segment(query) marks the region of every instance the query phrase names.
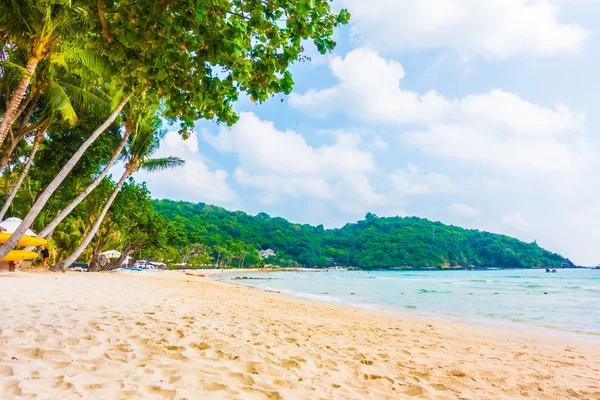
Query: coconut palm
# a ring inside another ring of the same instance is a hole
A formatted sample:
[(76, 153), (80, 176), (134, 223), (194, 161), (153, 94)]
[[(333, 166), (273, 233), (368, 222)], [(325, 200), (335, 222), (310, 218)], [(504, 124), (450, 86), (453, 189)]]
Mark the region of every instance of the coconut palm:
[(105, 166), (102, 171), (91, 184), (74, 199), (70, 204), (60, 211), (54, 219), (40, 232), (38, 236), (45, 238), (49, 236), (60, 223), (98, 186), (107, 175), (121, 154), (130, 136), (131, 132), (130, 126), (125, 125), (125, 132), (121, 141), (113, 154), (113, 156)]
[(31, 151), (27, 160), (23, 166), (23, 170), (20, 174), (18, 179), (14, 185), (0, 212), (0, 221), (2, 221), (11, 204), (22, 184), (28, 171), (31, 166), (39, 145), (39, 144), (43, 137), (45, 127), (41, 126), (38, 130), (35, 135), (34, 142), (33, 142)]
[(0, 260), (13, 249), (41, 211), (49, 199), (83, 155), (87, 149), (98, 137), (102, 133), (113, 123), (121, 112), (123, 108), (128, 102), (131, 97), (127, 96), (120, 102), (116, 108), (110, 115), (90, 136), (80, 147), (56, 176), (37, 199), (19, 226), (3, 246), (0, 247)]
[(23, 59), (25, 66), (21, 67), (10, 60), (2, 62), (2, 68), (11, 68), (19, 71), (20, 77), (7, 104), (2, 121), (0, 121), (0, 146), (3, 143), (11, 126), (24, 109), (23, 104), (31, 80), (40, 61), (48, 58), (66, 41), (73, 39), (85, 31), (83, 27), (85, 23), (84, 10), (71, 4), (71, 0), (55, 0), (47, 2), (42, 2), (34, 0), (11, 0), (0, 2), (0, 26), (2, 26), (5, 43), (10, 43), (15, 52), (20, 54), (12, 59)]
[[(23, 141), (30, 132), (34, 131), (38, 133), (34, 140), (35, 145), (33, 155), (43, 135), (43, 131), (53, 124), (62, 123), (72, 126), (76, 123), (77, 117), (74, 105), (101, 113), (109, 110), (111, 98), (101, 91), (92, 87), (83, 87), (78, 83), (87, 81), (67, 70), (67, 65), (87, 78), (107, 73), (106, 67), (94, 56), (82, 57), (75, 49), (55, 56), (57, 62), (44, 61), (32, 85), (31, 99), (23, 103), (26, 107), (25, 113), (15, 134), (10, 130), (10, 138), (0, 156), (0, 169), (4, 168), (8, 163), (19, 142)], [(3, 210), (0, 214), (0, 221), (11, 204), (28, 171), (33, 160), (30, 156), (19, 179), (13, 189), (13, 193), (3, 205)], [(107, 171), (100, 179), (106, 175)]]
[(165, 132), (161, 128), (161, 121), (157, 114), (156, 108), (142, 114), (135, 120), (135, 130), (130, 139), (126, 149), (127, 157), (125, 166), (125, 170), (93, 226), (75, 252), (53, 268), (57, 270), (64, 270), (74, 263), (87, 247), (100, 227), (104, 218), (117, 195), (124, 183), (132, 174), (140, 169), (152, 172), (173, 168), (184, 164), (184, 160), (176, 157), (156, 158), (151, 158), (160, 147), (160, 141), (164, 136)]
[(100, 115), (109, 114), (112, 98), (99, 89), (96, 81), (100, 78), (109, 81), (112, 74), (109, 64), (105, 59), (86, 50), (74, 47), (64, 49), (62, 53), (57, 53), (39, 65), (35, 78), (31, 81), (31, 88), (28, 96), (22, 103), (19, 115), (23, 114), (22, 118), (17, 118), (9, 131), (4, 148), (0, 157), (0, 169), (4, 168), (8, 163), (14, 150), (21, 141), (43, 124), (47, 126), (57, 123), (65, 123), (72, 127), (77, 121), (76, 108), (96, 112)]

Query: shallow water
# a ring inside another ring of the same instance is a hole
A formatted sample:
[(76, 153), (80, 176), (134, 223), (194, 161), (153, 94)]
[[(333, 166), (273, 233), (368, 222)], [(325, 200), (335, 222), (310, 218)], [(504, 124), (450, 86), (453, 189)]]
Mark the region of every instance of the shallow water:
[[(360, 306), (378, 310), (437, 317), (462, 322), (516, 328), (538, 328), (555, 332), (580, 333), (600, 339), (600, 270), (579, 269), (575, 270), (559, 270), (554, 275), (541, 270), (428, 271), (351, 271), (248, 273), (229, 274), (222, 276), (222, 280), (254, 286), (269, 290), (277, 290), (301, 297)], [(237, 276), (271, 279), (249, 280), (232, 280)]]

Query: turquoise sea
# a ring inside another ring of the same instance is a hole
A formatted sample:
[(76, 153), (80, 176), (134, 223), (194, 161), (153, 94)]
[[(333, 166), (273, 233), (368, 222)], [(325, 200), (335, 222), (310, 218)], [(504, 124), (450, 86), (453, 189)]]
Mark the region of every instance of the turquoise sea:
[[(340, 303), (385, 311), (443, 318), (452, 321), (549, 332), (561, 335), (575, 335), (595, 341), (600, 339), (600, 270), (580, 269), (569, 269), (551, 273), (539, 270), (426, 271), (343, 271), (244, 273), (227, 274), (220, 277), (224, 280), (257, 287), (267, 290), (275, 290), (304, 298)], [(236, 280), (236, 277), (262, 278)]]

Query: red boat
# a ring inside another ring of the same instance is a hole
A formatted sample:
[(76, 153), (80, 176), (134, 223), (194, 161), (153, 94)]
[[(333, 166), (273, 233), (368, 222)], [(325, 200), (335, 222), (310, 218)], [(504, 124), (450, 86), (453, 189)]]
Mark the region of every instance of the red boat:
[(197, 274), (186, 272), (184, 273), (187, 275), (192, 276), (205, 277), (205, 275), (203, 274)]

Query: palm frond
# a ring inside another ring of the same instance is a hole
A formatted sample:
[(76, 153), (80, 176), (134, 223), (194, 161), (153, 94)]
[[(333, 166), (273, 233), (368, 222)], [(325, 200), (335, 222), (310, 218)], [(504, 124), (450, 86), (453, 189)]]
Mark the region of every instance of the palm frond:
[(70, 46), (64, 45), (60, 53), (53, 54), (51, 61), (56, 64), (66, 67), (73, 64), (83, 67), (94, 74), (105, 78), (109, 78), (112, 76), (113, 72), (111, 65), (107, 58), (91, 51), (79, 48), (76, 46)]
[(29, 75), (29, 72), (23, 67), (17, 64), (4, 60), (5, 61), (0, 61), (0, 67), (5, 70), (19, 75), (19, 77), (23, 75)]
[(164, 136), (164, 132), (160, 129), (162, 125), (161, 119), (157, 114), (157, 108), (152, 108), (145, 112), (141, 113), (135, 120), (135, 128), (128, 147), (129, 149), (129, 153), (141, 159), (152, 156), (158, 149), (160, 145), (160, 142)]
[(75, 103), (85, 106), (87, 108), (95, 108), (103, 112), (110, 112), (110, 104), (112, 100), (110, 96), (103, 92), (98, 90), (91, 91), (65, 82), (59, 82), (66, 90)]
[(47, 89), (45, 89), (43, 93), (44, 103), (44, 110), (43, 112), (44, 116), (54, 119), (56, 118), (57, 114), (60, 114), (61, 120), (68, 122), (70, 125), (74, 125), (77, 120), (77, 115), (67, 95), (62, 87), (52, 81)]
[(154, 159), (148, 159), (141, 161), (140, 168), (150, 172), (162, 171), (163, 170), (175, 168), (181, 166), (185, 164), (185, 160), (180, 158), (171, 156), (171, 157), (160, 158)]

